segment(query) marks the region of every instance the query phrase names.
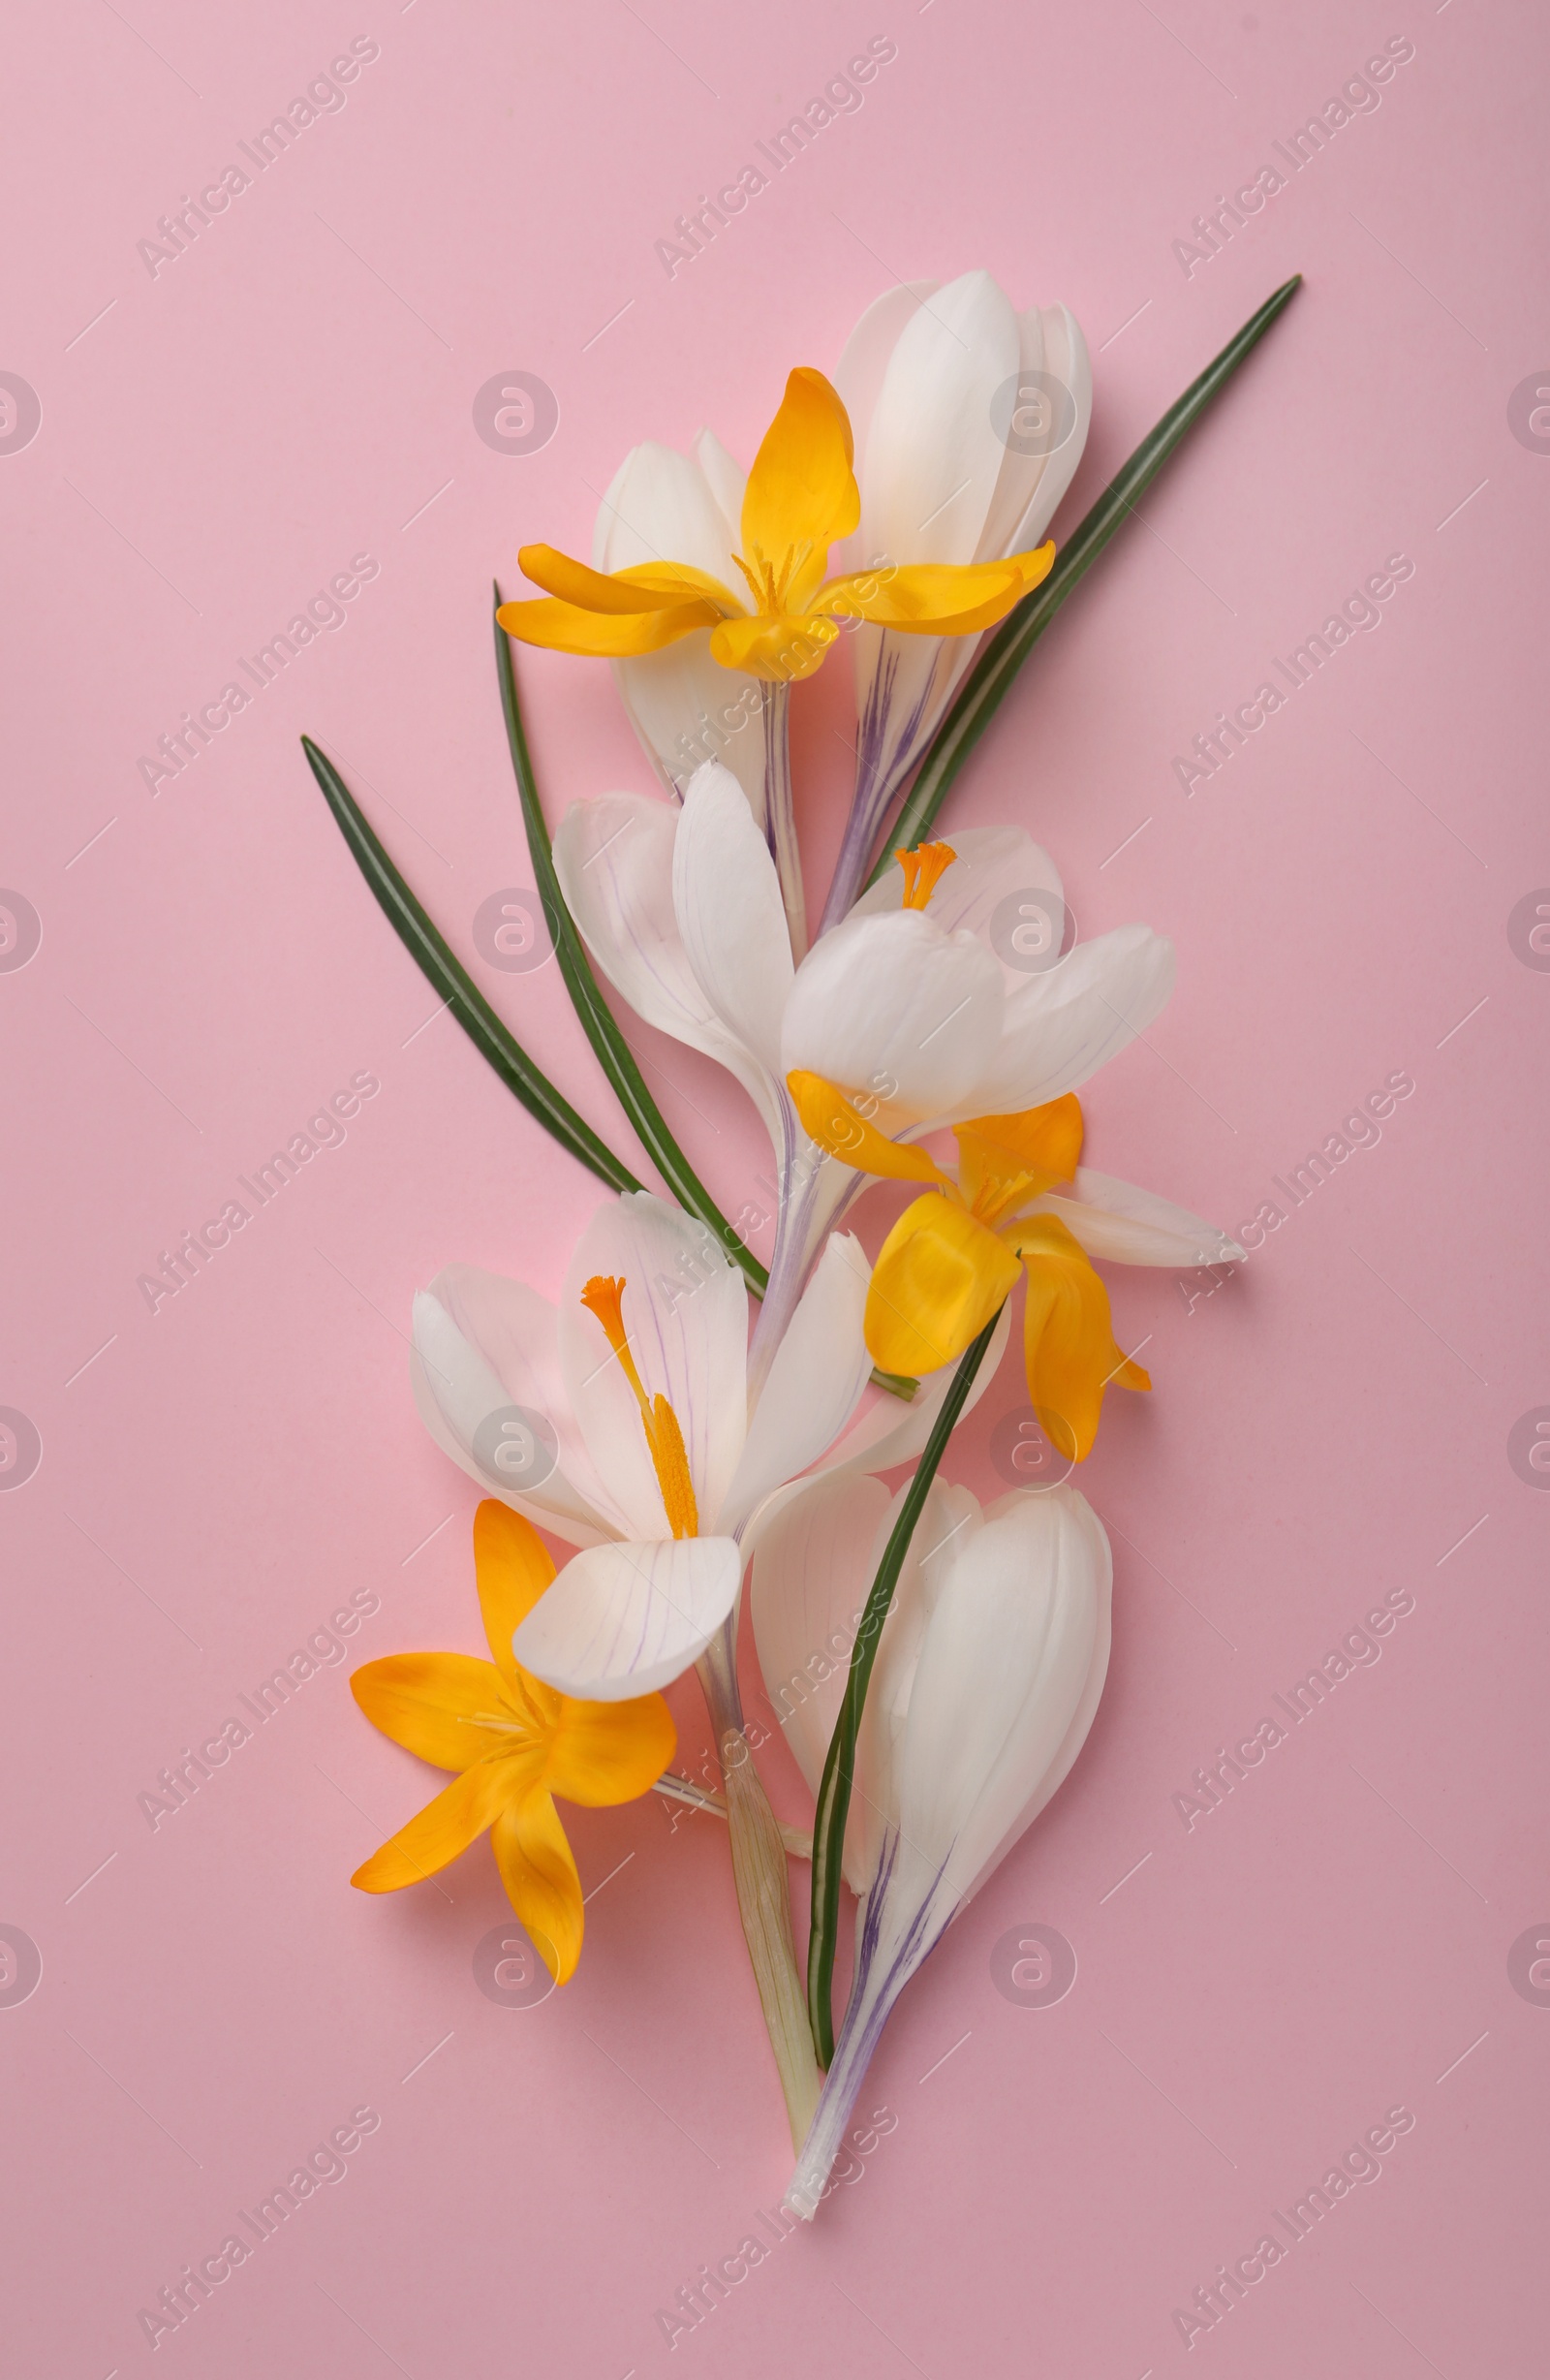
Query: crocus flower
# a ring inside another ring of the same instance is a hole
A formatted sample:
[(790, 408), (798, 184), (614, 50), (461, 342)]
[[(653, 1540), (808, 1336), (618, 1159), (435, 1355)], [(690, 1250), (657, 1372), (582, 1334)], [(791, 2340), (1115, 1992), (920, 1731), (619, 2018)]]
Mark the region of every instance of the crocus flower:
[[(498, 616), (509, 633), (525, 642), (585, 655), (624, 658), (654, 654), (706, 629), (713, 661), (782, 690), (818, 670), (843, 620), (873, 620), (909, 636), (966, 637), (997, 622), (1052, 565), (1052, 547), (968, 566), (928, 562), (828, 576), (829, 548), (855, 531), (860, 512), (849, 422), (839, 396), (821, 373), (802, 367), (790, 373), (783, 402), (759, 450), (742, 496), (739, 549), (730, 556), (743, 584), (741, 593), (717, 574), (680, 556), (647, 560), (611, 573), (595, 571), (547, 546), (526, 546), (518, 556), (526, 576), (547, 591), (546, 599), (505, 604)], [(805, 946), (800, 867), (790, 808), (784, 709), (771, 707), (779, 766), (765, 777), (768, 823), (793, 953)]]
[[(1148, 1192), (1079, 1166), (1085, 1122), (1074, 1093), (1019, 1114), (986, 1114), (954, 1127), (960, 1156), (955, 1176), (917, 1146), (890, 1141), (821, 1076), (792, 1073), (790, 1085), (802, 1121), (817, 1143), (871, 1175), (932, 1184), (893, 1224), (874, 1268), (865, 1312), (866, 1342), (876, 1363), (914, 1374), (956, 1360), (1005, 1302), (1026, 1268), (1025, 1359), (1029, 1395), (1048, 1437), (1063, 1455), (1083, 1460), (1094, 1445), (1105, 1385), (1149, 1390), (1150, 1378), (1113, 1341), (1108, 1296), (1087, 1251), (1139, 1263), (1195, 1267), (1241, 1258), (1243, 1251), (1217, 1228)], [(1072, 1185), (1074, 1199), (1053, 1195), (1062, 1182)]]
[(759, 1504), (827, 1453), (854, 1413), (871, 1367), (860, 1330), (868, 1268), (855, 1241), (836, 1237), (826, 1250), (753, 1411), (747, 1386), (748, 1296), (741, 1276), (700, 1224), (647, 1192), (600, 1206), (579, 1237), (557, 1309), (527, 1285), (465, 1267), (449, 1268), (414, 1303), (415, 1389), (423, 1419), (445, 1451), (516, 1511), (582, 1548), (535, 1604), (518, 1629), (517, 1657), (555, 1690), (595, 1700), (624, 1699), (666, 1684), (694, 1663), (722, 1630), (736, 1601), (744, 1560), (740, 1540)]
[[(1091, 371), (1080, 329), (1064, 305), (1018, 313), (990, 274), (975, 270), (942, 287), (928, 281), (900, 286), (884, 294), (863, 315), (841, 356), (835, 378), (854, 429), (861, 501), (858, 551), (903, 565), (979, 566), (1039, 544), (1082, 458), (1091, 415)], [(924, 750), (977, 649), (974, 638), (901, 637), (896, 625), (871, 614), (854, 639), (857, 696), (857, 770), (852, 808), (823, 918), (825, 931), (850, 912), (890, 805)]]
[(366, 1892), (387, 1893), (418, 1882), (447, 1866), (486, 1828), (509, 1899), (558, 1984), (567, 1983), (576, 1967), (583, 1936), (583, 1900), (575, 1864), (553, 1796), (586, 1806), (614, 1805), (647, 1793), (672, 1758), (677, 1737), (666, 1705), (657, 1693), (605, 1704), (574, 1699), (553, 1690), (519, 1665), (512, 1652), (512, 1638), (554, 1577), (554, 1564), (531, 1524), (497, 1501), (485, 1501), (475, 1514), (474, 1544), (479, 1594), (492, 1662), (450, 1651), (400, 1654), (374, 1661), (352, 1674), (351, 1687), (363, 1712), (391, 1739), (437, 1767), (458, 1771), (452, 1782), (356, 1872), (351, 1882)]
[(1043, 1105), (1081, 1085), (1160, 1014), (1173, 984), (1172, 944), (1138, 924), (1081, 942), (1057, 962), (1030, 971), (1021, 962), (1017, 911), (1025, 894), (1061, 916), (1061, 882), (1052, 861), (1019, 829), (971, 829), (912, 871), (885, 876), (795, 967), (788, 945), (776, 874), (734, 778), (713, 763), (696, 773), (681, 808), (624, 793), (573, 803), (562, 820), (554, 845), (564, 894), (600, 967), (642, 1018), (733, 1071), (769, 1129), (779, 1175), (779, 1228), (753, 1359), (756, 1380), (782, 1331), (821, 1246), (863, 1178), (853, 1166), (828, 1157), (798, 1116), (787, 1080), (793, 1069), (831, 1082), (889, 1139), (916, 1139), (940, 1125)]
[[(882, 2029), (899, 1994), (962, 1907), (1036, 1819), (1072, 1767), (1097, 1710), (1109, 1655), (1111, 1562), (1104, 1531), (1083, 1496), (1069, 1487), (1012, 1493), (983, 1512), (972, 1492), (938, 1481), (928, 1494), (880, 1643), (857, 1743), (855, 1780), (845, 1848), (845, 1873), (860, 1896), (852, 1993), (814, 2123), (786, 2198), (805, 2217), (813, 2215)], [(816, 1795), (844, 1685), (849, 1648), (898, 1504), (874, 1480), (824, 1479), (790, 1501), (762, 1539), (755, 1559), (752, 1610), (761, 1667), (792, 1751)]]
[[(861, 1327), (868, 1267), (853, 1240), (831, 1237), (755, 1398), (750, 1394), (747, 1295), (741, 1276), (702, 1226), (649, 1193), (604, 1204), (581, 1232), (558, 1308), (525, 1284), (459, 1265), (415, 1300), (413, 1376), (421, 1416), (442, 1449), (514, 1510), (580, 1548), (517, 1625), (512, 1649), (523, 1667), (558, 1692), (600, 1703), (634, 1699), (697, 1666), (722, 1763), (740, 1912), (793, 2128), (800, 2138), (817, 2096), (818, 2079), (792, 1951), (784, 1848), (746, 1744), (735, 1669), (736, 1606), (751, 1529), (788, 1485), (817, 1461), (882, 1468), (920, 1453), (948, 1383), (904, 1406), (884, 1397), (843, 1436), (870, 1371)], [(733, 788), (744, 830), (758, 840), (745, 801)]]
[[(738, 777), (761, 832), (768, 827), (766, 720), (774, 726), (770, 687), (748, 672), (729, 672), (712, 657), (710, 627), (691, 631), (657, 652), (612, 659), (613, 678), (627, 714), (664, 785), (676, 799), (703, 762), (717, 758)], [(657, 442), (645, 442), (627, 454), (598, 510), (591, 557), (594, 571), (613, 576), (673, 555), (721, 583), (733, 583), (746, 475), (715, 436), (702, 428), (687, 455)]]

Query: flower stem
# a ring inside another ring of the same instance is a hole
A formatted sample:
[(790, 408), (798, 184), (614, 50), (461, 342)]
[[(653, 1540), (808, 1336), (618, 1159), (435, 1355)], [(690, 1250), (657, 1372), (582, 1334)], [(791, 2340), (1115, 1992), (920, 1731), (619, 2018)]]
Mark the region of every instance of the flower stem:
[[(695, 1809), (701, 1809), (727, 1819), (728, 1805), (725, 1796), (669, 1770), (657, 1779), (653, 1790), (666, 1799), (681, 1802)], [(813, 1852), (811, 1832), (783, 1823), (778, 1828), (784, 1848), (789, 1855), (809, 1861)]]
[(819, 2063), (826, 2067), (833, 2058), (832, 1975), (838, 1925), (845, 1833), (852, 1787), (856, 1739), (879, 1642), (908, 1549), (936, 1472), (1000, 1318), (999, 1308), (961, 1359), (888, 1540), (857, 1629), (845, 1694), (825, 1763), (815, 1815), (811, 1925), (807, 1976), (808, 2016)]
[(785, 1845), (755, 1766), (745, 1732), (735, 1671), (733, 1624), (730, 1618), (697, 1665), (715, 1734), (724, 1777), (733, 1871), (743, 1929), (786, 2101), (793, 2146), (799, 2150), (817, 2110), (821, 2083), (795, 1963)]
[(871, 2059), (898, 1996), (941, 1938), (955, 1910), (953, 1895), (933, 1885), (921, 1906), (901, 1911), (890, 1908), (890, 1883), (900, 1839), (891, 1832), (883, 1847), (879, 1869), (858, 1915), (856, 1963), (851, 1998), (812, 2128), (802, 2147), (783, 2203), (810, 2222), (817, 2210)]
[(794, 962), (800, 964), (808, 946), (804, 888), (795, 824), (789, 737), (789, 685), (773, 685), (763, 710), (765, 764), (767, 836), (776, 866)]

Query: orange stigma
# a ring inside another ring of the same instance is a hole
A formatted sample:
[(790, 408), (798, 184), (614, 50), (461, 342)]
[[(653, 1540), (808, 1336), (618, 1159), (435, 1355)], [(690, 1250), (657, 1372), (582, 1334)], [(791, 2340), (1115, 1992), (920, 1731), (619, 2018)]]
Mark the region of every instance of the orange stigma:
[(698, 1535), (698, 1507), (681, 1428), (671, 1404), (662, 1394), (649, 1398), (632, 1353), (622, 1313), (622, 1297), (627, 1284), (624, 1277), (595, 1276), (586, 1283), (579, 1300), (601, 1325), (639, 1406), (646, 1442), (672, 1536), (677, 1540)]
[(905, 878), (903, 908), (924, 910), (941, 877), (956, 859), (957, 854), (947, 842), (925, 842), (912, 849), (897, 849), (893, 855), (900, 864)]

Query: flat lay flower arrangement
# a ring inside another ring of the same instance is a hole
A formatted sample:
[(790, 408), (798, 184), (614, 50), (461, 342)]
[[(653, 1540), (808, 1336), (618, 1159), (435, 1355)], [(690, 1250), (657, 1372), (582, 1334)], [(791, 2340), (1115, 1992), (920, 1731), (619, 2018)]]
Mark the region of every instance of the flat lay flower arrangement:
[[(599, 510), (590, 563), (533, 542), (517, 557), (535, 595), (495, 603), (497, 673), (534, 874), (575, 1012), (662, 1186), (648, 1188), (532, 1062), (418, 902), (325, 753), (304, 739), (315, 777), (385, 914), (499, 1078), (610, 1193), (581, 1228), (560, 1291), (453, 1264), (414, 1300), (412, 1393), (435, 1444), (486, 1490), (474, 1520), (474, 1582), (491, 1659), (430, 1649), (371, 1661), (351, 1681), (365, 1717), (450, 1779), (352, 1879), (372, 1894), (421, 1883), (486, 1831), (511, 1904), (559, 1985), (583, 1952), (583, 1895), (559, 1805), (612, 1805), (657, 1791), (718, 1812), (796, 2158), (787, 2204), (814, 2216), (881, 2032), (906, 1985), (1066, 1779), (1092, 1727), (1109, 1660), (1111, 1558), (1102, 1523), (1072, 1479), (1097, 1439), (1106, 1394), (1153, 1387), (1125, 1346), (1100, 1265), (1206, 1266), (1242, 1255), (1225, 1234), (1157, 1194), (1083, 1165), (1082, 1085), (1159, 1017), (1174, 982), (1172, 944), (1132, 923), (1063, 949), (1060, 873), (1020, 821), (955, 831), (940, 816), (952, 783), (1042, 630), (1299, 284), (1279, 289), (1173, 406), (1059, 548), (1045, 535), (1080, 463), (1094, 400), (1087, 348), (1066, 307), (1018, 312), (988, 273), (888, 291), (863, 315), (832, 374), (796, 367), (747, 474), (708, 430), (687, 454), (646, 444), (628, 454)], [(718, 1063), (768, 1129), (780, 1197), (766, 1271), (700, 1183), (648, 1090), (599, 977), (634, 1015)], [(573, 799), (549, 831), (517, 702), (512, 642), (605, 662), (660, 786)], [(792, 686), (848, 664), (855, 682), (855, 789), (817, 931), (808, 918), (788, 737)], [(949, 1475), (950, 1438), (1004, 1361), (1019, 1302), (1027, 1398), (1068, 1476), (981, 1504)], [(814, 1804), (811, 1832), (776, 1823), (745, 1729), (736, 1663), (744, 1586), (760, 1667)], [(719, 1794), (678, 1774), (665, 1688), (693, 1668), (702, 1687), (723, 1772)], [(845, 1218), (876, 1179), (914, 1192), (871, 1262)], [(836, 2028), (832, 1973), (847, 1887), (855, 1901), (853, 1981)], [(805, 1972), (794, 1948), (792, 1892), (810, 1901)]]

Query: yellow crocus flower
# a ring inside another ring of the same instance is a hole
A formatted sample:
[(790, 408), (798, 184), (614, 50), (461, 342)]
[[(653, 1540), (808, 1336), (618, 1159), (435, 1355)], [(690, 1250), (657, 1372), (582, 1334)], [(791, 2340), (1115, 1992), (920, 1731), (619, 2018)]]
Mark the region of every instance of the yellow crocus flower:
[(514, 1661), (512, 1635), (554, 1579), (556, 1568), (532, 1524), (503, 1504), (489, 1499), (479, 1506), (473, 1530), (478, 1588), (492, 1662), (448, 1651), (400, 1654), (374, 1661), (352, 1675), (351, 1687), (361, 1709), (391, 1739), (437, 1767), (460, 1772), (435, 1799), (355, 1873), (352, 1883), (366, 1892), (389, 1892), (422, 1880), (451, 1863), (486, 1827), (509, 1899), (558, 1984), (569, 1981), (579, 1958), (583, 1930), (582, 1896), (575, 1863), (555, 1806), (554, 1796), (587, 1806), (611, 1806), (647, 1793), (671, 1761), (677, 1738), (667, 1707), (659, 1693), (608, 1704), (573, 1699), (544, 1684)]
[(821, 372), (803, 366), (790, 373), (785, 396), (749, 473), (741, 513), (741, 551), (732, 556), (747, 585), (741, 594), (693, 564), (665, 559), (605, 575), (542, 544), (520, 549), (521, 568), (548, 598), (505, 604), (497, 616), (510, 634), (530, 644), (616, 660), (652, 653), (708, 627), (711, 654), (720, 665), (782, 684), (806, 677), (819, 668), (842, 619), (864, 620), (907, 634), (971, 637), (999, 622), (1052, 567), (1054, 544), (1005, 558), (970, 564), (877, 562), (865, 572), (827, 578), (828, 548), (855, 531), (861, 515), (850, 421), (837, 391)]
[[(1029, 1398), (1053, 1445), (1066, 1456), (1084, 1459), (1095, 1441), (1105, 1385), (1149, 1390), (1150, 1377), (1114, 1343), (1107, 1291), (1071, 1231), (1053, 1212), (1027, 1213), (1036, 1201), (1075, 1174), (1084, 1133), (1080, 1103), (1073, 1093), (1019, 1113), (977, 1117), (954, 1127), (960, 1160), (956, 1180), (917, 1145), (888, 1140), (834, 1085), (815, 1074), (793, 1071), (787, 1079), (798, 1114), (811, 1138), (850, 1167), (878, 1176), (931, 1184), (893, 1224), (875, 1266), (865, 1311), (867, 1350), (881, 1367), (919, 1375), (955, 1361), (998, 1311), (1026, 1271), (1025, 1354)], [(946, 846), (926, 847), (924, 854), (898, 855), (906, 864), (907, 902), (914, 892), (912, 864), (930, 876), (952, 857)]]

